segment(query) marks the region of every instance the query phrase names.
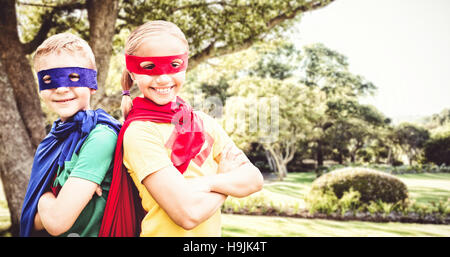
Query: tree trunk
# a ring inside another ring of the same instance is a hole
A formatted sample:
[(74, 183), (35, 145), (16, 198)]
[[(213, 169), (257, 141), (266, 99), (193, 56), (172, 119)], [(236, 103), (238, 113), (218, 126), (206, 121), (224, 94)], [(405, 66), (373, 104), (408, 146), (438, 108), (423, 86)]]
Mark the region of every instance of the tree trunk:
[(414, 155), (410, 152), (413, 150), (410, 150), (406, 155), (408, 159), (408, 162), (409, 166), (412, 166)]
[(338, 162), (339, 164), (343, 164), (343, 158), (342, 149), (338, 149), (339, 153), (338, 154)]
[(280, 163), (278, 168), (279, 172), (278, 175), (279, 173), (279, 180), (282, 181), (287, 175), (287, 167), (284, 163)]
[(351, 158), (351, 163), (355, 163), (356, 156), (355, 158), (356, 153), (352, 152), (350, 156)]
[(2, 64), (0, 62), (0, 96), (0, 107), (2, 111), (0, 113), (0, 136), (1, 140), (0, 147), (0, 173), (10, 213), (11, 221), (11, 232), (13, 236), (17, 236), (19, 232), (20, 217), (23, 200), (25, 195), (32, 164), (34, 152), (30, 137), (29, 137), (15, 101), (13, 90), (10, 86)]
[(2, 1), (2, 8), (0, 8), (0, 30), (3, 34), (0, 38), (0, 104), (1, 108), (0, 117), (0, 172), (9, 209), (12, 224), (11, 233), (18, 236), (21, 211), (22, 205), (30, 175), (34, 152), (37, 146), (45, 136), (45, 117), (41, 107), (36, 84), (30, 64), (25, 54), (24, 45), (19, 41), (16, 18), (15, 1)]
[(323, 166), (323, 158), (322, 143), (321, 141), (317, 141), (317, 157), (316, 155), (317, 159), (317, 165), (319, 166)]
[(278, 174), (278, 179), (281, 181), (286, 177), (287, 173), (287, 163), (283, 160), (283, 156), (279, 153), (272, 148), (274, 147), (267, 146), (265, 148), (268, 152), (275, 164), (275, 170)]
[(101, 1), (89, 0), (86, 2), (90, 31), (89, 43), (95, 55), (96, 63), (98, 74), (98, 89), (96, 95), (94, 95), (91, 102), (93, 108), (104, 107), (99, 101), (106, 97), (105, 84), (108, 74), (113, 47), (112, 44), (115, 31), (115, 26), (119, 9), (119, 0), (107, 0)]
[(274, 158), (270, 152), (266, 148), (265, 151), (266, 156), (269, 166), (272, 171), (276, 172), (276, 166)]
[(34, 148), (38, 145), (45, 136), (45, 116), (41, 108), (36, 84), (30, 64), (26, 56), (23, 45), (20, 41), (18, 35), (15, 4), (15, 0), (2, 1), (2, 8), (0, 8), (0, 31), (2, 31), (2, 35), (0, 38), (0, 60), (8, 78), (9, 87), (13, 87), (14, 101), (17, 106), (21, 119), (24, 123), (27, 135), (31, 138), (31, 142)]
[(287, 167), (285, 163), (282, 159), (281, 156), (277, 156), (277, 154), (274, 159), (276, 164), (278, 175), (279, 180), (282, 181), (287, 175)]
[(393, 149), (389, 148), (387, 160), (387, 164), (393, 165), (393, 155), (392, 150)]

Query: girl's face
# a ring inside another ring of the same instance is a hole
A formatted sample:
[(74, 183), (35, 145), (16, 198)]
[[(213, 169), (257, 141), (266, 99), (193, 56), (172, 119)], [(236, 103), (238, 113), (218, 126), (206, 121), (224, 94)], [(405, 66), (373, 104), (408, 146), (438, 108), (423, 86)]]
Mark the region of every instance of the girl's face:
[[(151, 75), (130, 73), (132, 78), (137, 84), (140, 90), (144, 96), (159, 105), (163, 105), (173, 101), (175, 101), (177, 95), (185, 81), (185, 71), (171, 74)], [(170, 56), (183, 54), (188, 51), (187, 46), (178, 38), (169, 34), (163, 34), (156, 36), (146, 37), (133, 55), (138, 56), (150, 57), (163, 56)], [(151, 68), (152, 62), (144, 62), (139, 65), (144, 68)], [(177, 62), (182, 60), (174, 60), (173, 65), (177, 65)]]

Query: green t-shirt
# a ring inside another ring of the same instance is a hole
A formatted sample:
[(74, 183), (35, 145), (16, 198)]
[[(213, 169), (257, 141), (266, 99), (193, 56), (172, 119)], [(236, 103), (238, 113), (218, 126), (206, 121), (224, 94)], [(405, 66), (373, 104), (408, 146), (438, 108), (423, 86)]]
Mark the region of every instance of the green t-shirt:
[(100, 185), (102, 189), (102, 196), (100, 197), (95, 193), (92, 198), (80, 214), (72, 227), (66, 232), (59, 236), (63, 237), (70, 236), (93, 237), (98, 236), (109, 191), (112, 179), (112, 172), (114, 163), (113, 159), (117, 140), (117, 136), (114, 131), (105, 125), (98, 124), (90, 133), (81, 147), (78, 155), (74, 153), (70, 161), (66, 161), (63, 168), (58, 170), (53, 186), (63, 186), (69, 177), (75, 177), (85, 179), (91, 181)]

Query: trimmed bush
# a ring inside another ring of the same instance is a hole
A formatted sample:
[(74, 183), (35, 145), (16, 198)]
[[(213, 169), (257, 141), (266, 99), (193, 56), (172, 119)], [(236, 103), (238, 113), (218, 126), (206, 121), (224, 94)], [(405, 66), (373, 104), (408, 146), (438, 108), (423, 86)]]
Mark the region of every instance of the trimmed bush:
[(311, 194), (315, 191), (323, 192), (332, 191), (339, 199), (352, 188), (356, 191), (360, 193), (360, 201), (363, 203), (368, 203), (371, 201), (382, 201), (386, 203), (396, 203), (400, 201), (405, 201), (408, 197), (408, 193), (406, 185), (399, 179), (392, 175), (372, 169), (357, 167), (338, 169), (323, 175), (314, 181), (311, 188)]

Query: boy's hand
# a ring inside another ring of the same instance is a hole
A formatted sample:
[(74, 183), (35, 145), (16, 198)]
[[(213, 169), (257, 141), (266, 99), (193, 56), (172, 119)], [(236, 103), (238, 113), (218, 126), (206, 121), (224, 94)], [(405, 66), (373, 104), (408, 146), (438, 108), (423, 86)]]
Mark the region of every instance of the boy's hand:
[(218, 173), (224, 173), (229, 172), (243, 165), (248, 162), (248, 159), (242, 150), (238, 149), (233, 143), (229, 143), (231, 144), (226, 145), (221, 153), (218, 170)]
[(95, 191), (95, 192), (99, 197), (102, 196), (102, 189), (100, 185), (98, 185)]
[(34, 229), (38, 231), (41, 230), (45, 229), (44, 228), (42, 222), (40, 218), (39, 212), (37, 212), (35, 216), (34, 223)]

